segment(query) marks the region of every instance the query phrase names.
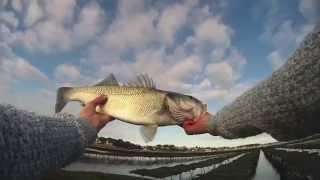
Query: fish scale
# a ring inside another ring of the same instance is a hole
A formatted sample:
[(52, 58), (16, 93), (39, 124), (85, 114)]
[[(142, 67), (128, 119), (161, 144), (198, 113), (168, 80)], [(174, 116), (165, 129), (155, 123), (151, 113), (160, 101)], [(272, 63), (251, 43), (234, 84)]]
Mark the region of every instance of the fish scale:
[[(162, 103), (164, 95), (161, 94), (162, 98), (156, 96), (160, 96), (146, 89), (144, 90), (141, 88), (137, 90), (134, 88), (123, 88), (125, 89), (110, 87), (105, 87), (102, 94), (108, 96), (108, 102), (104, 109), (105, 112), (116, 117), (118, 117), (127, 122), (136, 124), (145, 123), (150, 123), (150, 120), (146, 119), (148, 115), (151, 116), (153, 112), (160, 111), (162, 107)], [(98, 87), (94, 92), (99, 93), (101, 92)], [(127, 92), (131, 90), (133, 92)], [(138, 123), (137, 119), (140, 119)], [(145, 119), (145, 121), (140, 120)], [(162, 99), (162, 101), (158, 100)], [(122, 91), (116, 91), (121, 90)], [(140, 117), (143, 116), (143, 118)]]
[(148, 137), (144, 140), (148, 141), (152, 140), (158, 126), (163, 126), (179, 124), (180, 123), (187, 119), (198, 116), (206, 110), (200, 101), (192, 97), (177, 93), (160, 90), (155, 89), (153, 81), (145, 77), (138, 77), (138, 82), (128, 83), (133, 85), (119, 86), (114, 76), (111, 75), (94, 86), (78, 87), (74, 88), (68, 87), (62, 87), (58, 89), (56, 108), (56, 112), (60, 112), (68, 101), (78, 101), (85, 105), (93, 100), (97, 97), (102, 95), (107, 96), (108, 100), (104, 106), (99, 106), (96, 108), (97, 112), (108, 114), (122, 121), (138, 125), (143, 125), (142, 132), (144, 138)]

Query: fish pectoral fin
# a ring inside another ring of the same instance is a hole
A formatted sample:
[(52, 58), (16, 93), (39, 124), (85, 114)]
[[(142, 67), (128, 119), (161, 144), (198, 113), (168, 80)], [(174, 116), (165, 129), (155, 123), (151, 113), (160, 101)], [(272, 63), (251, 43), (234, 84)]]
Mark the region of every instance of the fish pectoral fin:
[(114, 75), (113, 74), (112, 72), (111, 74), (109, 74), (106, 78), (94, 85), (95, 86), (99, 86), (110, 85), (119, 86), (119, 84)]
[(146, 126), (141, 126), (140, 129), (141, 134), (143, 138), (146, 143), (152, 141), (154, 138), (157, 131), (158, 126), (156, 125), (144, 125)]

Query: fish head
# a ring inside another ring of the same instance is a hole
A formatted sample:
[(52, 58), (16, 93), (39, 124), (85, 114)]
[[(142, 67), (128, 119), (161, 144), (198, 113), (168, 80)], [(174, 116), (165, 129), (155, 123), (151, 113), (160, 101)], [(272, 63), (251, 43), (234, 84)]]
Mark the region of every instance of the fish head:
[(195, 119), (200, 116), (206, 112), (207, 112), (207, 105), (202, 103), (201, 101), (191, 96), (177, 93), (171, 93), (171, 92), (167, 94), (166, 99), (166, 104), (168, 108), (169, 111), (174, 119), (179, 124), (180, 124), (187, 120), (191, 120)]

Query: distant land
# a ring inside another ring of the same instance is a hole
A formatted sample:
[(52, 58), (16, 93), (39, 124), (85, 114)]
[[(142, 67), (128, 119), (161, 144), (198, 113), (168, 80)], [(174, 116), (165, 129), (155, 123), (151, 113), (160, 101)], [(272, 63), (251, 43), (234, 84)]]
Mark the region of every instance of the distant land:
[(148, 157), (157, 156), (161, 157), (182, 156), (198, 156), (214, 154), (221, 153), (244, 151), (248, 151), (252, 150), (270, 148), (280, 147), (297, 148), (320, 148), (320, 134), (315, 134), (315, 135), (300, 139), (288, 141), (278, 142), (263, 144), (252, 144), (244, 145), (233, 147), (204, 147), (194, 146), (196, 147), (177, 146), (168, 144), (151, 146), (144, 146), (120, 139), (116, 139), (103, 137), (98, 137), (95, 143), (86, 149), (86, 153), (101, 154), (109, 155), (126, 156), (150, 156)]

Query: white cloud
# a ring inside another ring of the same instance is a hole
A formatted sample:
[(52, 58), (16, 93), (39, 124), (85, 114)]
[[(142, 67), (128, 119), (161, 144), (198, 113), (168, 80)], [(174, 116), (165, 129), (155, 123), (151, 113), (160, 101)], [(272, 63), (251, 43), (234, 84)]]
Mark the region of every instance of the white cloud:
[[(108, 62), (113, 62), (119, 60), (120, 53), (125, 53), (129, 51), (135, 53), (141, 53), (137, 51), (143, 51), (154, 46), (160, 49), (172, 44), (175, 39), (175, 34), (187, 21), (188, 17), (188, 13), (197, 3), (197, 1), (186, 1), (183, 3), (179, 3), (172, 6), (167, 6), (162, 9), (150, 8), (146, 8), (143, 1), (120, 1), (118, 7), (119, 10), (116, 15), (111, 24), (101, 37), (99, 42), (95, 46), (91, 47), (90, 54), (90, 59), (97, 63)], [(198, 11), (202, 9), (197, 9)]]
[(54, 21), (43, 21), (45, 22), (38, 23), (24, 33), (19, 40), (25, 48), (32, 52), (35, 52), (48, 53), (66, 51), (70, 49), (72, 45), (71, 33), (67, 30), (60, 24)]
[(189, 86), (185, 81), (192, 80), (197, 74), (201, 73), (202, 67), (202, 62), (200, 58), (194, 55), (180, 58), (175, 60), (177, 61), (170, 62), (168, 56), (163, 49), (149, 50), (151, 49), (139, 52), (136, 57), (134, 62), (128, 63), (120, 60), (115, 62), (109, 63), (101, 68), (100, 72), (113, 72), (117, 77), (125, 82), (129, 80), (133, 80), (136, 75), (142, 73), (147, 73), (154, 79), (156, 83), (158, 88), (170, 90), (176, 90), (186, 91)]
[(112, 23), (104, 33), (100, 37), (98, 41), (95, 45), (90, 48), (90, 60), (96, 63), (102, 63), (113, 62), (118, 61), (121, 54), (129, 50), (135, 52), (141, 50), (145, 48), (157, 39), (155, 26), (154, 25), (157, 15), (156, 11), (151, 10), (149, 11), (144, 11), (130, 15), (126, 16), (119, 15), (114, 19)]
[(218, 47), (219, 48), (214, 48), (211, 53), (210, 55), (212, 60), (214, 61), (218, 61), (224, 59), (224, 58), (226, 54), (226, 50), (227, 50), (226, 48), (222, 48)]
[[(86, 2), (79, 4), (74, 0), (61, 1), (57, 0), (52, 1), (48, 0), (39, 1), (33, 0), (29, 2), (18, 0), (14, 0), (15, 4), (11, 2), (16, 14), (26, 15), (20, 19), (25, 23), (23, 31), (0, 26), (0, 38), (8, 44), (18, 38), (15, 45), (20, 43), (36, 57), (39, 53), (60, 55), (58, 53), (74, 54), (80, 48), (85, 51), (89, 51), (88, 57), (81, 57), (79, 63), (69, 64), (65, 60), (56, 66), (53, 73), (54, 78), (52, 87), (35, 91), (35, 93), (16, 93), (21, 95), (28, 96), (27, 101), (38, 100), (40, 105), (44, 103), (45, 107), (24, 107), (40, 111), (51, 111), (55, 95), (54, 87), (65, 85), (89, 85), (106, 76), (110, 73), (115, 73), (117, 78), (122, 82), (133, 79), (135, 74), (148, 72), (155, 80), (159, 89), (170, 90), (192, 95), (206, 102), (214, 101), (220, 104), (233, 99), (245, 90), (247, 86), (235, 81), (241, 76), (242, 67), (246, 64), (246, 59), (237, 48), (232, 46), (233, 29), (226, 24), (219, 15), (213, 15), (208, 5), (204, 6), (193, 0), (178, 2), (174, 4), (161, 4), (161, 8), (155, 7), (151, 4), (145, 4), (143, 0), (119, 1), (118, 8), (113, 13), (105, 12), (105, 8), (99, 6), (100, 1)], [(45, 75), (28, 61), (12, 54), (5, 59), (15, 59), (11, 62), (0, 59), (0, 63), (12, 71), (18, 72), (16, 76), (3, 71), (0, 81), (1, 86), (0, 91), (9, 91), (4, 87), (12, 87), (10, 81), (24, 77), (28, 79), (37, 80), (45, 79)], [(142, 143), (138, 127), (122, 123), (112, 123), (102, 132), (116, 138), (122, 138)], [(66, 112), (77, 113), (79, 108), (72, 105), (67, 107)], [(181, 29), (189, 37), (176, 36)], [(121, 134), (122, 130), (133, 127), (132, 131)], [(16, 98), (16, 104), (25, 103)], [(186, 137), (181, 130), (181, 138)], [(112, 17), (105, 16), (112, 13)], [(179, 43), (175, 40), (179, 37)]]
[(206, 74), (209, 78), (209, 79), (214, 86), (225, 88), (229, 88), (232, 84), (233, 80), (233, 69), (231, 65), (227, 62), (223, 61), (225, 62), (213, 63), (207, 65), (205, 70)]
[(221, 22), (221, 20), (217, 17), (213, 17), (209, 18), (199, 25), (199, 26), (196, 30), (196, 39), (200, 41), (206, 41), (211, 42), (218, 45), (225, 47), (229, 47), (229, 46), (231, 42), (231, 35), (233, 34), (231, 28), (228, 27), (228, 26)]
[[(57, 87), (64, 86), (87, 86), (92, 85), (97, 82), (98, 82), (98, 78), (102, 79), (106, 77), (99, 77), (97, 78), (96, 74), (90, 73), (92, 74), (87, 73), (82, 66), (77, 66), (70, 64), (59, 64), (54, 70), (53, 74), (55, 78)], [(104, 74), (106, 76), (107, 74), (108, 73)]]
[(187, 15), (189, 10), (188, 7), (185, 6), (180, 4), (178, 4), (164, 10), (159, 20), (158, 28), (159, 28), (161, 34), (162, 34), (164, 42), (169, 45), (170, 45), (174, 42), (174, 38), (175, 34), (187, 21)]
[(168, 67), (167, 69), (166, 76), (183, 82), (184, 81), (188, 79), (190, 77), (192, 77), (197, 73), (201, 72), (202, 68), (202, 61), (197, 56), (193, 55), (193, 56), (186, 57), (186, 58), (182, 60), (178, 63), (171, 67)]
[(135, 63), (133, 65), (135, 70), (140, 73), (144, 71), (146, 73), (147, 73), (155, 78), (160, 74), (164, 73), (165, 69), (166, 71), (166, 66), (164, 63), (166, 56), (164, 49), (160, 49), (154, 50), (148, 49), (150, 50), (141, 51), (141, 52), (137, 54)]
[(201, 59), (195, 55), (190, 55), (192, 56), (185, 57), (174, 64), (168, 63), (163, 63), (163, 69), (155, 76), (157, 81), (161, 88), (168, 90), (176, 91), (185, 93), (189, 92), (190, 89), (192, 85), (194, 78), (198, 75), (202, 73), (202, 67), (203, 65)]
[(4, 76), (11, 81), (16, 80), (26, 80), (43, 81), (47, 81), (48, 79), (46, 75), (44, 74), (38, 69), (31, 64), (26, 60), (22, 58), (17, 56), (12, 52), (11, 48), (6, 45), (7, 44), (2, 44), (0, 47), (0, 53), (1, 51), (0, 60), (0, 72), (1, 76)]
[(24, 21), (25, 26), (29, 27), (31, 26), (38, 21), (43, 17), (43, 9), (40, 7), (39, 2), (38, 0), (31, 0), (29, 3), (26, 14), (26, 18), (25, 16)]
[(7, 44), (5, 45), (10, 44), (15, 41), (16, 37), (6, 25), (0, 23), (0, 43)]
[(19, 80), (25, 80), (40, 81), (45, 82), (48, 80), (47, 76), (29, 62), (21, 57), (15, 55), (10, 47), (6, 44), (0, 43), (0, 76), (2, 76), (1, 81), (2, 81), (1, 85), (3, 86), (7, 86), (9, 87), (4, 87), (2, 88), (8, 89), (14, 81)]
[(293, 24), (291, 20), (286, 20), (288, 21), (285, 21), (275, 28), (267, 30), (263, 35), (262, 33), (262, 38), (266, 41), (270, 43), (271, 43), (272, 46), (276, 48), (287, 48), (294, 43), (295, 43), (295, 38), (297, 37), (297, 33), (292, 24)]
[(23, 8), (23, 2), (24, 4), (23, 0), (11, 0), (11, 4), (13, 9), (17, 12), (21, 12)]
[(8, 0), (0, 0), (0, 8), (5, 7), (7, 4)]
[(0, 25), (3, 22), (7, 24), (13, 28), (16, 28), (17, 27), (19, 22), (17, 18), (13, 12), (9, 11), (2, 11), (4, 12), (0, 12)]
[(271, 64), (274, 70), (278, 69), (279, 68), (284, 64), (286, 59), (282, 57), (279, 51), (274, 51), (272, 52), (267, 56), (267, 60), (270, 61)]
[(98, 33), (100, 33), (104, 26), (105, 16), (103, 11), (98, 3), (90, 2), (80, 9), (78, 14), (76, 10), (75, 12), (76, 4), (75, 0), (69, 0), (63, 1), (57, 0), (51, 1), (47, 0), (41, 3), (36, 0), (30, 2), (26, 16), (24, 19), (27, 29), (22, 32), (16, 44), (20, 44), (28, 50), (34, 53), (44, 53), (46, 54), (69, 51), (76, 47), (80, 46), (95, 38)]
[(81, 41), (76, 44), (82, 44), (91, 40), (99, 33), (101, 32), (105, 20), (104, 17), (104, 12), (102, 8), (96, 3), (92, 2), (93, 3), (90, 3), (82, 9), (80, 13), (78, 22), (73, 26), (73, 34), (72, 32), (73, 37), (73, 41)]
[[(32, 52), (38, 52), (45, 53), (58, 52), (70, 50), (72, 46), (71, 31), (65, 27), (65, 23), (70, 23), (74, 10), (75, 4), (74, 0), (59, 1), (61, 0), (45, 1), (41, 2), (41, 6), (39, 0), (33, 0), (29, 2), (24, 20), (25, 25), (27, 28), (22, 34), (17, 43), (21, 43), (25, 48)], [(44, 18), (45, 19), (39, 22), (40, 18)]]
[[(196, 55), (192, 55), (188, 56), (184, 55), (180, 56), (170, 55), (165, 53), (164, 49), (149, 49), (141, 52), (137, 54), (135, 61), (131, 64), (127, 64), (126, 67), (132, 71), (128, 74), (127, 78), (132, 76), (132, 74), (143, 73), (148, 73), (156, 82), (158, 88), (186, 92), (191, 85), (188, 81), (192, 82), (193, 79), (198, 75), (202, 73), (202, 69), (203, 63), (201, 59)], [(129, 72), (128, 71), (123, 72)]]
[(316, 24), (307, 24), (303, 26), (302, 26), (298, 33), (296, 35), (295, 42), (297, 45), (301, 43), (307, 35), (308, 34), (314, 29), (315, 25)]
[(144, 0), (133, 0), (129, 1), (125, 0), (119, 0), (118, 9), (118, 14), (121, 16), (131, 16), (133, 14), (142, 13), (140, 12), (145, 11), (145, 5)]
[(258, 83), (258, 81), (256, 80), (252, 81), (247, 81), (236, 83), (228, 92), (224, 98), (224, 103), (225, 105), (232, 102), (233, 101), (238, 97)]
[(58, 0), (48, 0), (44, 1), (45, 5), (44, 10), (46, 13), (49, 19), (50, 19), (58, 23), (71, 23), (74, 13), (76, 5), (76, 1), (74, 0), (62, 0), (64, 1)]
[[(183, 4), (177, 4), (174, 6), (164, 8), (162, 12), (157, 12), (152, 9), (145, 10), (144, 4), (136, 4), (124, 7), (120, 2), (119, 9), (131, 9), (123, 13), (118, 13), (108, 30), (105, 32), (98, 45), (92, 48), (90, 60), (101, 67), (99, 74), (114, 72), (118, 78), (125, 81), (133, 79), (133, 76), (139, 73), (147, 73), (152, 76), (156, 83), (158, 88), (168, 90), (191, 94), (206, 101), (214, 99), (222, 100), (226, 96), (233, 84), (241, 75), (241, 69), (246, 63), (246, 59), (236, 48), (231, 46), (231, 37), (233, 33), (232, 29), (221, 21), (219, 17), (209, 16), (207, 8), (192, 8), (198, 3), (194, 2), (190, 3), (186, 2)], [(196, 31), (195, 35), (189, 37), (191, 39), (191, 44), (187, 42), (173, 48), (173, 52), (167, 52), (166, 47), (170, 41), (175, 41), (174, 35), (186, 22), (189, 17)], [(150, 30), (143, 33), (139, 28), (143, 21), (136, 17), (144, 17), (149, 19), (148, 23), (142, 23)], [(200, 49), (209, 43), (215, 44), (210, 49), (209, 54), (203, 54)], [(132, 59), (123, 59), (120, 55), (128, 50), (133, 51)], [(179, 20), (169, 16), (169, 14), (177, 13), (182, 20), (181, 24), (169, 24)], [(208, 61), (205, 57), (210, 57), (212, 71), (207, 67), (207, 74), (202, 68), (208, 66)], [(205, 88), (202, 87), (204, 80), (210, 81), (208, 79), (213, 82)], [(189, 44), (196, 50), (190, 54), (187, 49)], [(216, 77), (211, 71), (217, 73), (219, 77)], [(219, 62), (224, 62), (221, 69)], [(215, 63), (219, 63), (217, 67), (213, 67)], [(192, 12), (190, 18), (188, 11)], [(137, 38), (135, 37), (143, 36), (143, 38)], [(155, 42), (158, 46), (154, 47)], [(157, 21), (159, 23), (154, 26)]]
[(156, 37), (154, 35), (155, 31), (154, 26), (154, 22), (156, 15), (155, 11), (150, 11), (150, 12), (138, 14), (126, 17), (121, 17), (114, 22), (111, 26), (109, 30), (105, 35), (103, 40), (108, 48), (113, 49), (117, 51), (122, 51), (127, 48), (136, 48), (136, 49), (144, 47), (149, 43)]
[(44, 74), (38, 69), (32, 65), (27, 61), (21, 58), (18, 58), (14, 61), (7, 61), (3, 63), (3, 67), (2, 68), (6, 70), (9, 74), (9, 72), (14, 72), (14, 76), (18, 79), (25, 80), (31, 80), (44, 81), (48, 80), (48, 79), (45, 74)]
[(26, 6), (26, 12), (24, 12), (25, 16), (24, 18), (23, 16), (25, 26), (28, 27), (32, 26), (35, 23), (42, 18), (46, 21), (55, 21), (55, 23), (60, 24), (68, 24), (72, 23), (72, 18), (73, 18), (76, 5), (76, 1), (74, 0), (62, 0), (64, 1), (58, 0), (30, 0), (25, 2), (18, 0), (13, 0), (12, 5), (15, 10), (19, 12), (20, 11)]
[(76, 80), (80, 78), (80, 72), (77, 67), (73, 66), (74, 65), (65, 64), (61, 64), (57, 66), (54, 71), (54, 75), (57, 79), (62, 80)]
[[(228, 90), (224, 89), (208, 88), (210, 89), (203, 89), (199, 91), (192, 91), (191, 95), (203, 101), (204, 102), (208, 103), (209, 102), (214, 102), (214, 101), (218, 102), (222, 102), (227, 94), (228, 94)], [(211, 111), (210, 113), (212, 113)]]
[(302, 14), (309, 22), (314, 23), (320, 22), (320, 1), (318, 0), (300, 0), (299, 3), (299, 10)]
[(265, 18), (264, 28), (263, 32), (259, 38), (272, 47), (271, 51), (266, 58), (270, 63), (274, 70), (280, 67), (291, 55), (292, 51), (296, 49), (307, 34), (311, 32), (317, 21), (319, 22), (320, 14), (320, 4), (318, 0), (299, 0), (298, 9), (307, 20), (306, 22), (299, 23), (295, 22), (291, 19), (289, 19), (285, 16), (283, 16), (281, 7), (279, 1), (271, 0), (273, 1), (264, 1), (268, 8), (267, 14)]
[(225, 89), (227, 90), (233, 86), (235, 81), (236, 80), (240, 78), (242, 69), (245, 64), (247, 63), (247, 59), (235, 48), (227, 48), (229, 49), (221, 48), (218, 48), (214, 49), (211, 55), (212, 60), (211, 63), (207, 64), (205, 69), (205, 73), (207, 77), (210, 81), (212, 85), (212, 86)]
[(306, 24), (302, 26), (298, 27), (294, 27), (292, 21), (288, 20), (280, 24), (279, 27), (267, 33), (265, 32), (262, 36), (266, 42), (270, 44), (274, 50), (270, 52), (268, 56), (266, 57), (269, 62), (270, 62), (273, 69), (275, 70), (279, 68), (284, 64), (291, 54), (289, 53), (289, 49), (296, 49), (298, 46), (309, 32), (313, 29), (314, 25), (312, 24)]

